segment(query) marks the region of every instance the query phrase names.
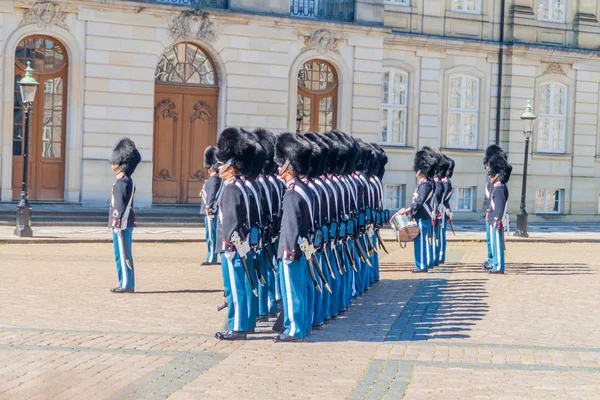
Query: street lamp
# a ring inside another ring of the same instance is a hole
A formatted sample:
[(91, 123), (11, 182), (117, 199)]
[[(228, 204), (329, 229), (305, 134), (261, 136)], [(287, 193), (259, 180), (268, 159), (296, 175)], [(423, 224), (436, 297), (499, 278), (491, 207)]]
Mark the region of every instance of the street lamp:
[(301, 109), (297, 109), (296, 123), (297, 129), (296, 133), (301, 133), (301, 129), (303, 118), (303, 113), (299, 110)]
[(524, 237), (528, 237), (527, 228), (527, 219), (528, 215), (525, 209), (526, 195), (527, 167), (528, 159), (529, 143), (533, 133), (534, 124), (537, 117), (532, 111), (532, 107), (529, 100), (528, 100), (525, 112), (520, 117), (523, 122), (523, 128), (525, 139), (524, 165), (523, 172), (520, 212), (517, 215), (517, 225), (514, 236)]
[(28, 162), (29, 123), (30, 117), (30, 112), (33, 108), (33, 104), (37, 88), (39, 84), (33, 77), (33, 70), (27, 61), (26, 76), (18, 82), (20, 89), (23, 106), (25, 113), (24, 136), (22, 188), (20, 201), (17, 206), (17, 217), (14, 235), (20, 237), (32, 237), (33, 233), (31, 227), (31, 207), (27, 199)]

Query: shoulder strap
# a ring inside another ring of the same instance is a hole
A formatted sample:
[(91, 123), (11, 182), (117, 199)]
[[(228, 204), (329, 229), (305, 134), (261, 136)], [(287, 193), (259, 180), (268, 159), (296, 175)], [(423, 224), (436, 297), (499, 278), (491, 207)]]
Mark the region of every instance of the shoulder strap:
[(311, 224), (313, 232), (314, 230), (314, 220), (312, 206), (310, 199), (307, 194), (302, 188), (295, 184), (293, 190), (301, 196), (305, 202), (307, 204), (310, 216)]
[(330, 213), (330, 200), (328, 194), (327, 196), (327, 191), (322, 181), (320, 180), (315, 180), (316, 184), (320, 186), (325, 194), (325, 198), (327, 203), (327, 208), (328, 222), (331, 218)]
[(254, 195), (255, 203), (258, 215), (259, 223), (261, 225), (262, 225), (262, 221), (261, 210), (259, 204), (259, 199), (260, 201), (258, 194), (255, 189), (253, 185), (248, 181), (246, 181), (245, 184), (252, 191)]
[(125, 222), (124, 226), (127, 226), (127, 222), (132, 206), (133, 199), (135, 191), (135, 185), (132, 178), (132, 189), (130, 198), (127, 206), (123, 214), (122, 221), (122, 223)]
[(249, 205), (249, 200), (248, 195), (245, 189), (243, 184), (238, 180), (235, 181), (235, 185), (241, 192), (246, 206), (247, 222), (247, 226), (249, 230), (251, 226), (250, 216)]
[(262, 176), (260, 178), (259, 176), (259, 181), (265, 191), (265, 193), (267, 200), (270, 215), (274, 214), (273, 213), (272, 204), (271, 198), (270, 191), (266, 182)]

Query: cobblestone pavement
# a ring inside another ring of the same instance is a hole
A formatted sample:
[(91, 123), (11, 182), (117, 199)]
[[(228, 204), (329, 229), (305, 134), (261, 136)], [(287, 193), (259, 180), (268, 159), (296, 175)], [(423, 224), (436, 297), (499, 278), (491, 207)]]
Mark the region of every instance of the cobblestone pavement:
[(425, 275), (410, 274), (412, 246), (402, 250), (390, 243), (391, 254), (382, 258), (382, 280), (356, 301), (345, 315), (313, 334), (306, 343), (276, 344), (270, 340), (274, 335), (265, 323), (247, 342), (218, 342), (212, 335), (223, 326), (224, 314), (215, 311), (222, 298), (220, 268), (199, 266), (205, 251), (200, 243), (135, 243), (136, 295), (114, 295), (107, 290), (115, 285), (116, 275), (111, 245), (99, 243), (56, 244), (0, 245), (0, 399), (165, 399), (224, 399), (228, 398), (369, 399), (597, 399), (600, 392), (600, 249), (597, 244), (509, 243), (507, 275), (492, 277), (478, 268), (486, 249), (482, 243), (452, 243), (447, 264)]

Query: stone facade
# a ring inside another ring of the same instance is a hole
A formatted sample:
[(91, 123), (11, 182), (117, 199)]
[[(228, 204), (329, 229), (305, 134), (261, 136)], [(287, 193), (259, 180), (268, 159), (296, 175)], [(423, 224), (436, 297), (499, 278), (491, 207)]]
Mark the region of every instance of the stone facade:
[[(480, 219), (485, 178), (481, 162), (485, 148), (496, 139), (499, 48), (503, 49), (500, 145), (508, 151), (513, 168), (509, 209), (512, 214), (518, 212), (523, 164), (524, 139), (520, 117), (529, 99), (538, 115), (544, 88), (562, 88), (564, 115), (549, 115), (546, 120), (558, 118), (563, 130), (559, 151), (546, 151), (538, 145), (538, 127), (534, 131), (529, 162), (527, 204), (530, 220), (600, 220), (599, 136), (598, 131), (600, 69), (599, 32), (600, 1), (566, 1), (563, 22), (541, 20), (538, 0), (506, 1), (503, 47), (499, 45), (501, 1), (481, 0), (475, 11), (456, 9), (467, 2), (444, 0), (357, 1), (355, 24), (289, 17), (289, 7), (280, 1), (232, 0), (227, 10), (205, 9), (184, 29), (178, 19), (192, 17), (193, 8), (149, 1), (54, 1), (52, 6), (2, 0), (0, 4), (2, 91), (0, 154), (1, 201), (11, 201), (13, 101), (15, 50), (20, 40), (31, 35), (46, 35), (63, 43), (69, 55), (69, 73), (65, 171), (65, 201), (91, 206), (107, 205), (113, 176), (106, 160), (113, 144), (126, 134), (138, 144), (144, 160), (136, 173), (137, 206), (152, 205), (152, 181), (155, 72), (158, 61), (168, 47), (183, 41), (198, 44), (212, 59), (218, 74), (219, 92), (218, 132), (227, 126), (262, 127), (278, 132), (296, 129), (297, 71), (304, 62), (313, 59), (327, 60), (336, 70), (338, 78), (337, 127), (371, 142), (381, 140), (382, 71), (401, 72), (405, 78), (405, 141), (385, 145), (390, 161), (384, 184), (399, 185), (397, 200), (390, 194), (391, 207), (409, 203), (415, 183), (411, 160), (416, 149), (425, 145), (441, 149), (456, 160), (454, 186), (466, 189), (461, 196), (461, 212), (455, 212), (455, 219)], [(477, 83), (474, 108), (477, 129), (468, 147), (449, 143), (450, 87), (457, 77)], [(536, 194), (542, 190), (560, 192), (554, 208), (545, 200), (545, 210), (536, 210)]]

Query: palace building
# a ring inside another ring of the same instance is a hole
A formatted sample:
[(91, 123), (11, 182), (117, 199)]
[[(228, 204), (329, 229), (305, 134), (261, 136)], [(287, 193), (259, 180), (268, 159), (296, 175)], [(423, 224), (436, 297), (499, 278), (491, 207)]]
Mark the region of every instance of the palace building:
[(497, 142), (508, 152), (513, 168), (509, 209), (513, 216), (519, 210), (525, 141), (521, 116), (529, 99), (537, 118), (530, 145), (526, 207), (531, 220), (600, 221), (600, 139), (598, 118), (600, 110), (600, 1), (548, 0), (167, 0), (124, 1), (110, 0), (56, 0), (49, 2), (0, 0), (1, 68), (0, 202), (9, 203), (19, 199), (23, 164), (24, 116), (18, 84), (29, 61), (39, 85), (31, 116), (29, 200), (94, 207), (107, 206), (114, 177), (107, 160), (113, 145), (125, 135), (135, 141), (144, 158), (135, 174), (137, 206), (198, 203), (204, 178), (203, 151), (225, 127), (263, 127), (276, 132), (342, 130), (384, 147), (390, 158), (384, 182), (386, 206), (394, 210), (411, 202), (415, 181), (412, 164), (414, 152), (424, 144), (440, 150), (456, 160), (453, 206), (456, 220), (480, 220), (485, 179), (481, 160), (487, 145)]

